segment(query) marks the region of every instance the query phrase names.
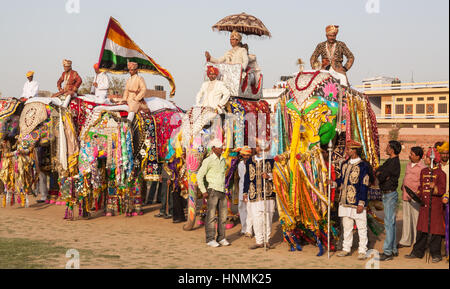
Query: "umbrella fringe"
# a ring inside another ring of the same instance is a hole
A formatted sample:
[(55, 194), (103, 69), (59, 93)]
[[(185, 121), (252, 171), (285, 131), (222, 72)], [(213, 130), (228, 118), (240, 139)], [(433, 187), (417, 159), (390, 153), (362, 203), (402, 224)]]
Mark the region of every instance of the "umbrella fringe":
[(229, 32), (231, 32), (234, 30), (238, 31), (237, 32), (249, 35), (266, 36), (270, 38), (271, 36), (270, 32), (268, 32), (264, 31), (259, 28), (249, 27), (236, 26), (230, 25), (224, 25), (226, 26), (214, 27), (213, 26), (213, 30)]

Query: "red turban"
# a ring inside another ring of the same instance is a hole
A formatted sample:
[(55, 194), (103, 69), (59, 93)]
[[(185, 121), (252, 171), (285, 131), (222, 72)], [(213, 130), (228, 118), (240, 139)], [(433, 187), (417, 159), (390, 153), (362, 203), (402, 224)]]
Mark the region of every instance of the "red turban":
[(427, 151), (426, 157), (429, 158), (431, 157), (431, 152), (434, 151), (435, 156), (434, 163), (438, 163), (442, 160), (441, 159), (439, 152), (435, 149), (437, 148), (432, 147), (434, 148), (429, 148), (428, 153)]
[(207, 74), (208, 76), (212, 74), (218, 75), (219, 73), (219, 69), (215, 67), (211, 66), (208, 66), (207, 69)]
[(353, 148), (351, 149), (358, 148), (362, 147), (361, 143), (355, 141), (350, 139), (351, 140), (347, 141), (346, 146), (349, 148)]

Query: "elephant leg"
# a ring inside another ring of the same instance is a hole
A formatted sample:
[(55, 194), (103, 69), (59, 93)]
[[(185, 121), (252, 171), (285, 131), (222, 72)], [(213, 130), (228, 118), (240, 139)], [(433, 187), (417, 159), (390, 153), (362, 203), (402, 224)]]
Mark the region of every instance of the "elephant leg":
[(189, 173), (188, 176), (188, 207), (187, 222), (183, 227), (184, 231), (188, 231), (192, 230), (195, 224), (196, 216), (196, 202), (197, 198), (196, 185), (191, 179), (191, 173)]

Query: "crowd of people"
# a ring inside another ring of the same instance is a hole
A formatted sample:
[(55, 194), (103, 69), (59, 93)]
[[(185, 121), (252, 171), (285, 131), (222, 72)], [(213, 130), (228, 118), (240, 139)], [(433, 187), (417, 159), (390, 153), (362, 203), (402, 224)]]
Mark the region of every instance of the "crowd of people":
[[(398, 256), (398, 248), (413, 247), (406, 259), (423, 258), (427, 248), (434, 263), (442, 261), (441, 249), (443, 236), (447, 235), (446, 253), (448, 262), (448, 209), (449, 179), (449, 142), (438, 143), (432, 148), (413, 147), (409, 153), (409, 159), (401, 187), (403, 222), (401, 239), (397, 242), (396, 216), (399, 194), (398, 190), (401, 171), (399, 156), (402, 150), (401, 142), (392, 140), (386, 145), (385, 153), (388, 158), (379, 168), (372, 168), (363, 157), (362, 144), (351, 140), (346, 145), (346, 160), (341, 164), (332, 166), (334, 180), (330, 184), (336, 192), (336, 210), (341, 223), (342, 250), (336, 255), (342, 257), (351, 256), (355, 223), (359, 237), (358, 259), (363, 260), (367, 258), (368, 244), (367, 208), (371, 199), (371, 188), (376, 187), (381, 192), (379, 200), (383, 202), (385, 238), (380, 261), (388, 261)], [(276, 195), (273, 184), (274, 159), (266, 156), (268, 149), (263, 140), (258, 140), (256, 148), (243, 147), (238, 149), (240, 160), (236, 171), (239, 179), (238, 211), (241, 223), (240, 235), (255, 239), (255, 243), (249, 249), (274, 248), (270, 241), (273, 218), (276, 207)], [(230, 246), (226, 236), (226, 225), (228, 208), (225, 192), (226, 161), (223, 155), (223, 144), (221, 140), (215, 139), (208, 144), (212, 152), (203, 161), (197, 175), (198, 188), (208, 203), (205, 223), (206, 243), (209, 247)], [(99, 64), (94, 65), (96, 76), (94, 80), (92, 94), (80, 98), (100, 104), (119, 104), (108, 109), (129, 111), (128, 120), (133, 120), (147, 89), (144, 79), (138, 75), (138, 63), (129, 62), (128, 67), (130, 74), (123, 97), (119, 99), (108, 99), (108, 79), (106, 74), (99, 71)], [(159, 182), (152, 185), (146, 201), (151, 203), (156, 198), (161, 204), (160, 212), (154, 217), (172, 219), (174, 223), (185, 222), (186, 199), (182, 197), (183, 186), (175, 168), (182, 159), (176, 159), (165, 163)], [(327, 70), (347, 84), (346, 73), (353, 64), (354, 56), (344, 43), (336, 40), (339, 26), (331, 25), (326, 28), (327, 41), (318, 45), (311, 58), (311, 66)], [(58, 93), (47, 99), (38, 96), (39, 84), (33, 79), (34, 71), (28, 72), (21, 99), (23, 101), (60, 102), (55, 104), (67, 107), (71, 97), (77, 97), (77, 92), (82, 82), (77, 72), (73, 70), (71, 60), (63, 60), (64, 71), (57, 83)], [(218, 78), (219, 72), (217, 68), (209, 66), (207, 70), (208, 81), (203, 84), (197, 96), (196, 106), (211, 107), (221, 114), (230, 97), (230, 92)], [(230, 39), (231, 49), (221, 58), (216, 59), (206, 52), (206, 61), (213, 63), (241, 63), (244, 69), (251, 63), (256, 62), (256, 58), (249, 57), (248, 46), (242, 45), (240, 33), (232, 32)], [(45, 180), (43, 174), (40, 189), (42, 198), (39, 202), (47, 200)], [(322, 148), (324, 159), (328, 160), (326, 148)], [(318, 56), (322, 56), (322, 64), (317, 62)], [(343, 56), (349, 60), (343, 65)]]
[[(337, 253), (337, 257), (350, 257), (355, 223), (359, 238), (358, 259), (363, 260), (367, 258), (368, 240), (367, 208), (370, 201), (369, 190), (375, 185), (379, 187), (384, 210), (384, 219), (385, 237), (382, 252), (379, 257), (379, 261), (387, 261), (397, 257), (399, 248), (411, 247), (411, 252), (405, 258), (423, 258), (428, 248), (432, 262), (436, 263), (442, 260), (442, 241), (446, 233), (448, 242), (448, 212), (446, 217), (449, 189), (449, 142), (438, 142), (435, 147), (425, 150), (420, 147), (412, 147), (409, 153), (409, 159), (400, 187), (401, 167), (399, 157), (403, 145), (397, 141), (391, 141), (386, 145), (385, 152), (388, 158), (379, 168), (373, 169), (368, 162), (364, 160), (362, 146), (359, 142), (351, 141), (347, 144), (347, 159), (338, 167), (333, 167), (333, 186), (336, 190), (336, 207), (341, 223), (342, 250)], [(276, 207), (272, 178), (274, 159), (270, 157), (262, 142), (258, 140), (255, 150), (247, 146), (238, 149), (239, 159), (237, 172), (239, 180), (238, 211), (241, 225), (239, 236), (255, 238), (255, 244), (248, 249), (274, 248), (270, 241), (273, 218)], [(211, 153), (203, 162), (197, 176), (198, 186), (208, 205), (205, 223), (206, 245), (213, 247), (226, 246), (230, 245), (226, 238), (227, 204), (225, 193), (225, 180), (226, 166), (223, 154), (223, 143), (215, 138), (209, 145)], [(402, 199), (403, 223), (401, 230), (401, 239), (397, 241), (398, 230), (396, 221), (399, 195)], [(161, 212), (155, 216), (168, 218), (172, 217), (172, 209), (167, 209), (166, 201), (162, 200)], [(181, 218), (174, 218), (174, 223), (186, 221), (183, 213)], [(327, 148), (321, 148), (325, 159), (327, 159)], [(448, 261), (448, 243), (446, 243), (446, 253)], [(164, 188), (161, 193), (164, 199)], [(172, 196), (179, 195), (179, 191)]]

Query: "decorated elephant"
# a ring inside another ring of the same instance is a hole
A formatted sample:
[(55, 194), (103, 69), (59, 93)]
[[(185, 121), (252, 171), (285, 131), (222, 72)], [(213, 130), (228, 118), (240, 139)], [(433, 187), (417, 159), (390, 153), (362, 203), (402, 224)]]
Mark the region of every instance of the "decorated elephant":
[[(278, 121), (277, 125), (281, 128), (277, 142), (283, 144), (276, 159), (274, 173), (274, 180), (277, 196), (277, 201), (284, 237), (290, 246), (290, 251), (301, 250), (301, 243), (305, 242), (317, 245), (319, 249), (319, 256), (323, 254), (330, 237), (330, 250), (334, 250), (334, 242), (338, 234), (337, 229), (333, 225), (334, 219), (329, 225), (327, 220), (328, 210), (328, 205), (334, 206), (334, 194), (328, 196), (329, 185), (328, 178), (328, 161), (323, 158), (323, 147), (332, 144), (332, 164), (337, 170), (344, 157), (346, 138), (354, 139), (362, 143), (364, 148), (364, 157), (373, 167), (377, 167), (379, 163), (379, 150), (376, 120), (366, 96), (348, 87), (343, 86), (327, 72), (321, 71), (302, 71), (287, 81), (287, 87), (285, 95), (279, 101), (275, 117)], [(377, 217), (369, 213), (369, 218)]]

